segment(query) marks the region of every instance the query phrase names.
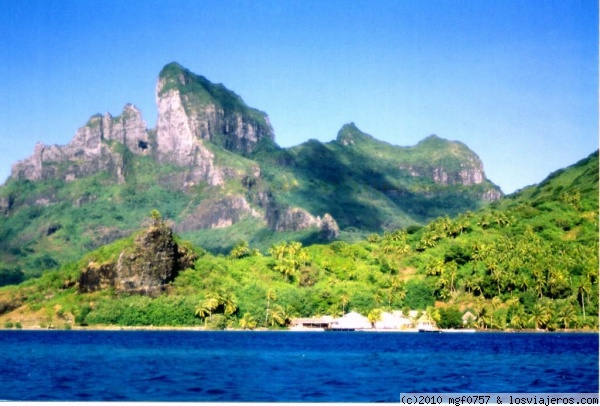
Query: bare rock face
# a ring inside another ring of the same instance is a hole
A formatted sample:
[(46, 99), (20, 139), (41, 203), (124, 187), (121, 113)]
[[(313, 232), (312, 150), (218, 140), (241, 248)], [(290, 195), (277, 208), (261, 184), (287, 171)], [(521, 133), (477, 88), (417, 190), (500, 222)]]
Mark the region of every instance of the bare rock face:
[(321, 237), (325, 240), (332, 240), (338, 237), (340, 232), (338, 224), (335, 220), (330, 214), (326, 213), (323, 217), (321, 221), (320, 228)]
[(473, 158), (469, 158), (468, 162), (464, 162), (460, 164), (460, 169), (457, 171), (451, 171), (442, 166), (437, 166), (432, 169), (432, 177), (435, 183), (447, 186), (450, 185), (468, 185), (481, 184), (485, 179), (485, 175), (483, 171), (483, 165), (480, 160)]
[(79, 281), (79, 291), (83, 293), (113, 287), (118, 291), (122, 292), (154, 296), (160, 294), (171, 281), (178, 275), (179, 271), (191, 267), (197, 258), (194, 253), (179, 245), (174, 241), (171, 229), (163, 225), (151, 227), (141, 234), (137, 236), (132, 246), (122, 251), (116, 263), (110, 262), (98, 265), (92, 262), (82, 271)]
[(497, 189), (489, 189), (483, 194), (482, 198), (487, 201), (494, 201), (499, 199), (503, 197), (503, 195), (501, 191)]
[(114, 263), (108, 263), (98, 264), (94, 262), (90, 262), (87, 266), (81, 273), (79, 280), (79, 293), (87, 293), (108, 288), (113, 287), (116, 275), (116, 268)]
[(319, 228), (321, 239), (328, 240), (336, 239), (339, 235), (339, 227), (337, 223), (331, 215), (327, 213), (322, 217), (315, 217), (305, 210), (297, 207), (283, 208), (276, 211), (273, 215), (270, 226), (276, 231), (299, 231), (311, 228)]
[(119, 291), (153, 295), (160, 292), (161, 288), (174, 279), (177, 273), (177, 254), (176, 245), (172, 237), (172, 231), (165, 227), (153, 227), (137, 237), (132, 249), (121, 252), (116, 267), (116, 289)]
[(209, 199), (205, 200), (198, 206), (183, 220), (176, 227), (176, 232), (185, 232), (203, 229), (223, 228), (228, 227), (248, 217), (261, 217), (249, 204), (243, 196), (237, 195), (224, 197), (220, 199)]
[(8, 215), (10, 212), (14, 204), (15, 198), (16, 197), (12, 194), (5, 197), (0, 197), (0, 214), (3, 215)]
[[(179, 91), (173, 90), (157, 98), (159, 114), (156, 128), (158, 157), (161, 161), (174, 163), (179, 166), (186, 166), (190, 169), (187, 174), (187, 181), (193, 183), (205, 180), (212, 186), (221, 185), (223, 181), (221, 173), (214, 165), (214, 155), (195, 134), (183, 105)], [(160, 81), (157, 89), (162, 87)]]
[(124, 182), (125, 163), (123, 152), (116, 145), (120, 144), (128, 148), (133, 154), (148, 154), (150, 147), (146, 125), (139, 110), (134, 105), (126, 105), (121, 116), (113, 117), (109, 114), (92, 116), (86, 125), (78, 130), (71, 142), (65, 146), (47, 146), (42, 143), (36, 144), (33, 155), (28, 158), (13, 165), (11, 177), (15, 179), (43, 180), (48, 179), (61, 179), (68, 181), (84, 177), (99, 172), (107, 172), (113, 174), (119, 182)]
[(203, 77), (194, 74), (174, 62), (164, 67), (160, 75), (156, 90), (159, 115), (157, 120), (156, 137), (159, 158), (163, 161), (189, 167), (197, 181), (207, 180), (211, 185), (220, 185), (223, 180), (223, 174), (214, 164), (214, 155), (204, 142), (208, 141), (233, 152), (244, 154), (250, 153), (263, 137), (274, 138), (274, 134), (266, 114), (245, 105), (241, 98), (221, 85), (215, 85)]
[(292, 208), (288, 208), (282, 211), (276, 220), (274, 227), (275, 231), (298, 231), (314, 227), (320, 227), (320, 220), (314, 217), (304, 209), (294, 207)]

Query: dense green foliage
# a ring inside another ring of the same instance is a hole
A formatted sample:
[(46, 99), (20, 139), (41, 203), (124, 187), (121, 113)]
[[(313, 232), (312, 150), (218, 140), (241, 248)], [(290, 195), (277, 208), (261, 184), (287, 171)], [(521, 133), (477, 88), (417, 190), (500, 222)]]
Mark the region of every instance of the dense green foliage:
[[(158, 162), (153, 156), (137, 156), (116, 141), (104, 141), (114, 152), (123, 155), (125, 182), (119, 182), (108, 174), (101, 173), (67, 182), (60, 180), (21, 181), (10, 180), (0, 188), (0, 212), (3, 203), (6, 207), (0, 214), (0, 286), (40, 275), (43, 270), (54, 269), (96, 248), (137, 231), (151, 209), (158, 209), (169, 224), (182, 224), (199, 204), (233, 195), (244, 197), (258, 213), (266, 211), (261, 196), (269, 195), (273, 205), (283, 211), (288, 207), (301, 207), (315, 216), (332, 215), (341, 228), (340, 241), (355, 242), (363, 239), (370, 233), (424, 223), (441, 215), (453, 215), (480, 207), (485, 188), (494, 187), (487, 181), (478, 185), (439, 185), (429, 176), (413, 176), (400, 167), (402, 163), (420, 166), (425, 174), (431, 174), (434, 166), (442, 164), (450, 170), (474, 155), (464, 145), (431, 136), (414, 147), (395, 147), (364, 134), (353, 125), (347, 125), (341, 130), (337, 140), (324, 144), (312, 141), (290, 149), (283, 149), (267, 138), (263, 138), (255, 153), (249, 157), (243, 157), (209, 141), (205, 145), (214, 153), (215, 165), (237, 175), (226, 179), (223, 185), (214, 188), (203, 182), (187, 189), (180, 185), (186, 169)], [(183, 237), (216, 254), (229, 252), (237, 240), (245, 240), (265, 254), (271, 245), (291, 240), (299, 241), (306, 245), (323, 242), (316, 228), (294, 232), (276, 232), (262, 220), (247, 216), (233, 226), (222, 229), (201, 229), (183, 233)], [(258, 167), (262, 176), (255, 178), (250, 176)], [(91, 118), (89, 126), (98, 121)]]
[[(446, 185), (435, 182), (432, 177), (436, 167), (448, 172), (458, 173), (462, 165), (474, 159), (474, 154), (463, 144), (431, 136), (413, 147), (398, 147), (380, 141), (362, 132), (352, 123), (341, 128), (336, 140), (325, 144), (312, 140), (292, 148), (284, 150), (271, 145), (265, 145), (254, 154), (253, 158), (261, 164), (263, 176), (277, 193), (278, 199), (285, 204), (307, 208), (312, 213), (331, 213), (342, 229), (356, 229), (380, 232), (384, 229), (394, 229), (416, 223), (424, 223), (441, 215), (455, 215), (461, 212), (479, 208), (485, 191), (494, 187), (489, 181), (465, 186), (458, 183)], [(411, 175), (411, 168), (416, 169), (420, 176)]]
[[(213, 113), (222, 118), (207, 131), (196, 135), (212, 157), (209, 164), (217, 184), (190, 179), (189, 168), (164, 164), (157, 140), (157, 129), (147, 130), (148, 140), (138, 140), (143, 156), (112, 138), (99, 135), (105, 119), (118, 126), (126, 124), (133, 110), (126, 108), (119, 117), (93, 115), (82, 129), (100, 139), (103, 151), (110, 151), (108, 156), (91, 158), (90, 167), (80, 172), (80, 158), (68, 154), (70, 161), (41, 159), (41, 181), (22, 181), (17, 174), (0, 187), (0, 286), (17, 283), (80, 258), (85, 253), (130, 234), (141, 226), (148, 212), (155, 209), (185, 238), (215, 254), (227, 254), (238, 240), (244, 240), (265, 255), (271, 245), (293, 240), (308, 245), (325, 242), (317, 228), (278, 226), (278, 221), (292, 208), (301, 208), (314, 217), (331, 214), (342, 231), (337, 239), (351, 243), (362, 241), (369, 233), (389, 231), (413, 225), (422, 225), (440, 216), (453, 216), (468, 210), (476, 210), (489, 198), (500, 195), (499, 189), (482, 177), (480, 159), (462, 143), (431, 136), (412, 147), (398, 147), (379, 141), (350, 124), (343, 126), (335, 140), (325, 144), (312, 140), (292, 148), (280, 148), (273, 140), (274, 135), (266, 114), (247, 105), (241, 97), (221, 84), (215, 84), (175, 63), (169, 63), (159, 73), (158, 98), (177, 93), (185, 114), (193, 122), (201, 122)], [(230, 227), (215, 230), (207, 229), (215, 224), (235, 223)], [(223, 206), (232, 216), (217, 219)], [(248, 140), (254, 137), (259, 140), (256, 146)], [(102, 161), (95, 170), (95, 159)], [(250, 127), (255, 135), (245, 134)]]
[(78, 273), (90, 260), (101, 261), (115, 257), (133, 238), (121, 240), (91, 253), (79, 261), (44, 274), (41, 278), (0, 290), (0, 302), (21, 301), (34, 310), (45, 309), (49, 323), (60, 320), (69, 325), (68, 313), (73, 316), (71, 323), (86, 324), (205, 326), (209, 328), (239, 327), (244, 328), (285, 326), (292, 317), (330, 314), (338, 316), (351, 310), (374, 315), (374, 309), (426, 309), (440, 327), (462, 327), (461, 315), (468, 309), (474, 316), (472, 325), (479, 328), (546, 329), (598, 328), (598, 156), (597, 152), (578, 164), (552, 175), (539, 186), (530, 187), (478, 211), (440, 217), (422, 227), (411, 227), (369, 236), (355, 243), (340, 241), (309, 246), (291, 240), (273, 244), (266, 256), (245, 240), (237, 240), (226, 256), (202, 252), (194, 267), (181, 272), (165, 294), (155, 299), (142, 296), (117, 295), (111, 290), (78, 295), (75, 285)]

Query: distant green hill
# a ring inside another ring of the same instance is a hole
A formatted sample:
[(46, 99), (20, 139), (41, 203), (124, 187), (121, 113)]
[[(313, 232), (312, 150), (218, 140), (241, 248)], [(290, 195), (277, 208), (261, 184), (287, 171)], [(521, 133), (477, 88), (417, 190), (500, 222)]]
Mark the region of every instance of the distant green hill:
[[(471, 317), (466, 326), (482, 329), (598, 330), (598, 151), (576, 164), (553, 174), (539, 185), (532, 186), (475, 211), (467, 211), (456, 216), (441, 216), (422, 226), (417, 225), (370, 235), (353, 243), (338, 241), (308, 246), (290, 240), (274, 244), (266, 256), (246, 241), (239, 241), (227, 255), (215, 255), (178, 238), (171, 239), (169, 231), (157, 224), (161, 217), (154, 211), (146, 229), (87, 254), (83, 258), (21, 285), (0, 288), (0, 323), (7, 327), (14, 326), (17, 319), (25, 327), (34, 326), (68, 328), (79, 325), (164, 326), (205, 326), (209, 328), (283, 328), (294, 318), (328, 314), (336, 316), (355, 310), (375, 320), (382, 310), (425, 310), (440, 327), (465, 327), (460, 316), (470, 311)], [(161, 283), (160, 295), (127, 294), (127, 285), (117, 278), (125, 278), (137, 259), (145, 272), (161, 271), (160, 264), (172, 256), (174, 273), (166, 280), (155, 279), (153, 283)]]
[(292, 148), (279, 148), (266, 114), (245, 104), (242, 98), (221, 84), (215, 84), (174, 62), (165, 66), (158, 76), (157, 97), (159, 115), (156, 128), (148, 129), (140, 111), (128, 104), (119, 116), (94, 114), (66, 146), (37, 145), (32, 156), (14, 164), (11, 177), (0, 190), (0, 285), (39, 275), (43, 271), (80, 258), (84, 253), (128, 235), (138, 229), (151, 210), (157, 209), (181, 236), (214, 253), (227, 252), (241, 239), (266, 253), (271, 244), (294, 239), (305, 245), (333, 240), (356, 241), (370, 233), (423, 224), (441, 215), (453, 215), (475, 209), (502, 196), (501, 190), (486, 178), (481, 160), (462, 143), (431, 136), (412, 147), (392, 146), (362, 132), (353, 124), (344, 125), (334, 141), (326, 143), (311, 140)]

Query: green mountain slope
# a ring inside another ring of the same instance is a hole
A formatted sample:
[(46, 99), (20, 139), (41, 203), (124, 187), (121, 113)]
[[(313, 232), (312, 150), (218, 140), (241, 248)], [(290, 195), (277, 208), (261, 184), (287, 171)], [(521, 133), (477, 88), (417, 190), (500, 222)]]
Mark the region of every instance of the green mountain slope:
[(373, 231), (393, 229), (411, 224), (425, 222), (440, 215), (453, 215), (466, 210), (474, 210), (482, 205), (487, 192), (491, 200), (501, 196), (500, 190), (485, 178), (479, 158), (463, 144), (431, 136), (413, 147), (398, 147), (378, 140), (362, 132), (352, 123), (341, 128), (336, 140), (324, 144), (313, 140), (289, 149), (286, 159), (278, 165), (257, 157), (268, 178), (279, 185), (279, 199), (287, 204), (303, 207), (314, 213), (330, 212), (342, 229), (351, 228)]
[[(89, 254), (82, 259), (20, 285), (0, 288), (0, 322), (10, 327), (18, 318), (24, 326), (127, 325), (233, 327), (244, 328), (285, 326), (292, 317), (329, 314), (335, 316), (351, 310), (376, 316), (378, 309), (424, 309), (442, 327), (458, 327), (455, 315), (470, 311), (473, 316), (469, 325), (482, 329), (536, 329), (547, 330), (570, 329), (598, 330), (598, 152), (573, 166), (552, 175), (542, 183), (504, 198), (488, 207), (454, 217), (442, 216), (421, 227), (414, 226), (380, 234), (371, 234), (367, 239), (350, 244), (341, 241), (305, 247), (294, 241), (275, 244), (265, 256), (246, 243), (238, 243), (227, 256), (214, 255), (177, 240), (178, 244), (198, 257), (192, 268), (182, 269), (158, 297), (122, 294), (112, 289), (102, 289), (87, 293), (81, 292), (81, 275), (85, 269), (99, 269), (117, 261), (121, 252), (131, 252), (134, 238), (121, 240)], [(144, 233), (151, 234), (155, 226), (151, 225)]]
[(480, 158), (462, 143), (431, 136), (412, 147), (393, 146), (362, 132), (353, 124), (344, 125), (334, 141), (326, 143), (311, 140), (292, 148), (282, 148), (277, 145), (266, 114), (245, 104), (242, 98), (221, 84), (214, 84), (174, 62), (165, 66), (158, 76), (157, 97), (159, 115), (156, 128), (149, 129), (136, 106), (127, 105), (119, 117), (95, 115), (79, 129), (70, 143), (64, 146), (37, 145), (32, 156), (14, 164), (11, 178), (0, 189), (0, 273), (0, 285), (39, 275), (46, 269), (53, 269), (98, 247), (134, 232), (153, 208), (159, 210), (170, 225), (185, 238), (214, 253), (228, 252), (241, 239), (265, 253), (272, 244), (293, 239), (307, 245), (337, 239), (350, 242), (359, 240), (370, 233), (423, 224), (441, 215), (455, 215), (467, 210), (475, 210), (502, 195), (501, 191), (486, 178)]

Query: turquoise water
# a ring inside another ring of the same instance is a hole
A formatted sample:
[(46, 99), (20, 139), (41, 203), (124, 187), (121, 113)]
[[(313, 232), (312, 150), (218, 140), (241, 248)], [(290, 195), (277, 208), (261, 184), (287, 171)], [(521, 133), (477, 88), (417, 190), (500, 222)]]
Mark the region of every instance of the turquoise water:
[(121, 401), (208, 401), (397, 402), (401, 392), (598, 392), (598, 334), (511, 334), (503, 333), (443, 334), (343, 332), (336, 333), (140, 331), (0, 331), (0, 400)]

